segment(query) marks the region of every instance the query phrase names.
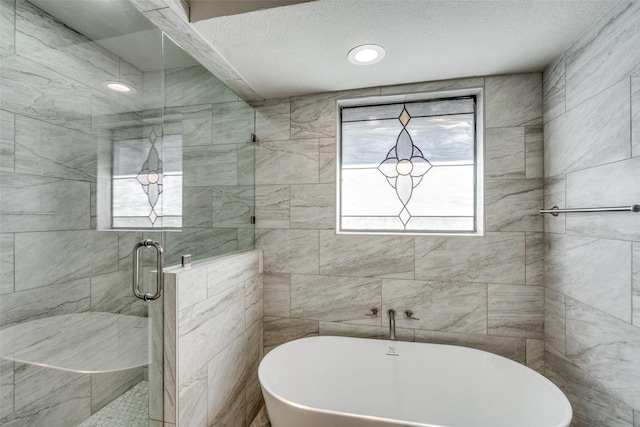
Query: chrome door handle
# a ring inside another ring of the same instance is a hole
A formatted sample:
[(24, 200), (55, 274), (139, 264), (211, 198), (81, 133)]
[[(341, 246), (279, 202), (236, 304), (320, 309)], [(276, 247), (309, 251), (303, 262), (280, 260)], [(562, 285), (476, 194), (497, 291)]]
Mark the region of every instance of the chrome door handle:
[[(136, 243), (133, 250), (133, 292), (136, 297), (145, 301), (155, 300), (161, 297), (163, 286), (163, 249), (160, 243), (159, 243), (149, 239)], [(157, 285), (155, 294), (145, 293), (140, 292), (139, 287), (139, 281), (138, 277), (139, 273), (139, 265), (138, 250), (143, 247), (153, 247), (156, 249), (157, 257)]]

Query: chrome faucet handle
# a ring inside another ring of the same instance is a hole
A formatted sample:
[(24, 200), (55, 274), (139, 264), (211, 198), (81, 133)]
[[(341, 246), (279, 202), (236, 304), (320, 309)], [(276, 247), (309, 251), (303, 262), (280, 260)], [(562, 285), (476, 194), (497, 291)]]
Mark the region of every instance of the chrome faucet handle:
[(379, 308), (373, 307), (375, 308), (371, 308), (370, 313), (366, 313), (365, 315), (371, 317), (378, 317), (379, 310), (377, 309)]
[(404, 315), (407, 320), (421, 320), (418, 318), (414, 317), (414, 312), (413, 314), (412, 310), (405, 310)]

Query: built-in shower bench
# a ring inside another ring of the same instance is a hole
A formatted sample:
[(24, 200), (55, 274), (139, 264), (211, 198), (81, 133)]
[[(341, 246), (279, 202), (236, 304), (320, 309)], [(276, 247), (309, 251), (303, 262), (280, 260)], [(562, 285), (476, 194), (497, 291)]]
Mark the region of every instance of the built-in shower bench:
[(86, 312), (49, 317), (17, 324), (0, 330), (0, 358), (28, 364), (81, 373), (101, 373), (119, 371), (149, 365), (149, 318), (144, 317), (98, 312)]

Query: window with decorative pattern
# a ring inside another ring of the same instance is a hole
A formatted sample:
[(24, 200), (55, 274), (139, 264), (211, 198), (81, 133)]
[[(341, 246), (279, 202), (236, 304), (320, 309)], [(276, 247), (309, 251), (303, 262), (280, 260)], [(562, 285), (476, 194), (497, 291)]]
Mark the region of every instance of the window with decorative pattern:
[(463, 92), (370, 98), (338, 101), (339, 114), (337, 231), (344, 233), (458, 234), (483, 234), (482, 197), (482, 89), (474, 89)]

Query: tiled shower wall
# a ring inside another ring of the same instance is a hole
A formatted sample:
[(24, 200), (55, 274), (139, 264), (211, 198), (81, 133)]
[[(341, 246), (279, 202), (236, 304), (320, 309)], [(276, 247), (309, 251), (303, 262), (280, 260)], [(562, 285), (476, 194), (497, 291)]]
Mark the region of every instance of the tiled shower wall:
[[(542, 77), (540, 73), (443, 81), (287, 98), (257, 103), (256, 131), (259, 141), (256, 151), (256, 246), (264, 251), (265, 350), (299, 337), (331, 334), (381, 338), (388, 333), (387, 309), (393, 308), (400, 313), (410, 308), (419, 320), (397, 319), (398, 337), (404, 340), (462, 344), (495, 352), (542, 371), (544, 350), (543, 223), (537, 212), (543, 201)], [(335, 235), (336, 99), (366, 96), (435, 91), (483, 86), (485, 98), (486, 136), (485, 143), (486, 235), (482, 237)], [(373, 307), (381, 309), (382, 317), (373, 318), (366, 316)]]
[[(620, 213), (562, 215), (545, 218), (546, 374), (565, 391), (573, 405), (575, 426), (640, 426), (640, 214)], [(545, 198), (546, 206), (575, 207), (618, 206), (640, 204), (640, 2), (622, 2), (547, 68), (544, 74)]]
[[(156, 123), (161, 104), (160, 72), (143, 72), (23, 0), (1, 0), (0, 48), (2, 53), (0, 112), (0, 326), (68, 313), (98, 311), (147, 316), (147, 305), (133, 297), (131, 290), (131, 251), (134, 243), (146, 237), (160, 239), (160, 234), (96, 230), (97, 164), (101, 147), (108, 147), (119, 131), (138, 131), (141, 137), (147, 123)], [(248, 143), (254, 122), (252, 109), (199, 65), (168, 70), (165, 76), (166, 133), (181, 136), (183, 144), (184, 188), (184, 230), (164, 233), (166, 265), (176, 264), (185, 252), (201, 258), (253, 247), (253, 231), (250, 223), (253, 195), (253, 147)], [(110, 375), (81, 375), (4, 361), (0, 362), (0, 425), (75, 425), (141, 379), (141, 370)], [(136, 86), (139, 92), (130, 96), (112, 94), (100, 84), (104, 81), (121, 79)]]
[(258, 251), (248, 251), (241, 253), (207, 259), (186, 268), (178, 267), (165, 272), (166, 288), (164, 305), (165, 309), (165, 427), (169, 421), (180, 427), (208, 427), (249, 426), (259, 410), (263, 400), (257, 374), (258, 366), (262, 355), (263, 301), (262, 253)]

